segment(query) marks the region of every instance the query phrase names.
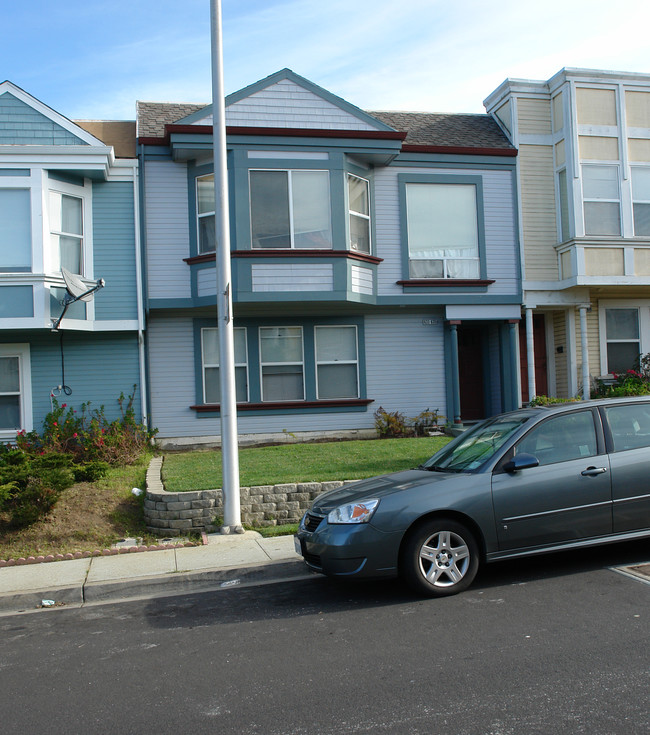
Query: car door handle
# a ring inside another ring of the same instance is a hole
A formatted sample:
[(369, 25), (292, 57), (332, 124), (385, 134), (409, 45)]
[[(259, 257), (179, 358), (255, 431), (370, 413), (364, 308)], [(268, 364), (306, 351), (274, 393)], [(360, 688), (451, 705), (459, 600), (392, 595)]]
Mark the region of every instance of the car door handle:
[(590, 467), (581, 472), (581, 476), (595, 476), (607, 472), (607, 468), (603, 467), (598, 468), (596, 467)]

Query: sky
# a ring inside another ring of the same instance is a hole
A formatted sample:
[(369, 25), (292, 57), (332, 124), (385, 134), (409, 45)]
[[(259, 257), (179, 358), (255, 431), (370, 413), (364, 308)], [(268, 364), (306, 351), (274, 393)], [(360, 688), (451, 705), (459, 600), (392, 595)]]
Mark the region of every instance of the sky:
[[(483, 101), (506, 77), (545, 80), (564, 67), (573, 67), (650, 73), (650, 43), (647, 32), (650, 4), (642, 0), (546, 0), (542, 3), (519, 0), (454, 0), (222, 0), (224, 84), (226, 93), (234, 92), (286, 67), (362, 109), (484, 113)], [(16, 5), (12, 0), (0, 0), (4, 30), (0, 56), (0, 81), (7, 79), (70, 119), (135, 119), (135, 101), (211, 102), (210, 0), (24, 0)]]

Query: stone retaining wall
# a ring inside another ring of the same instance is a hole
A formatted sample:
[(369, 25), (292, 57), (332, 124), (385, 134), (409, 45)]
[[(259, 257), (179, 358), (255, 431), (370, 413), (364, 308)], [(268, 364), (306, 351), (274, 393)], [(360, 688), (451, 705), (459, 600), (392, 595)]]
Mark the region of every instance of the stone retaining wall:
[[(217, 532), (219, 528), (214, 519), (223, 516), (222, 490), (211, 490), (173, 493), (165, 491), (161, 479), (162, 457), (156, 457), (151, 462), (147, 472), (147, 484), (144, 505), (144, 516), (148, 531), (156, 535), (177, 536), (190, 532)], [(241, 519), (244, 524), (260, 527), (298, 522), (315, 497), (326, 491), (340, 487), (345, 482), (339, 481), (256, 486), (240, 488)]]

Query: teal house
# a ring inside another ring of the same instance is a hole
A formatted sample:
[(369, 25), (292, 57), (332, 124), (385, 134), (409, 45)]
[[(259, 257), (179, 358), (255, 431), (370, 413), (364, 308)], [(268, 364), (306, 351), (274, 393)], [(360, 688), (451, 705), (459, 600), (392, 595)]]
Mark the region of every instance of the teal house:
[[(521, 299), (515, 168), (517, 152), (490, 115), (366, 112), (286, 69), (226, 97), (226, 111), (238, 428), (242, 442), (325, 436), (357, 436), (374, 431), (374, 414), (379, 408), (413, 417), (428, 409), (438, 411), (447, 422), (467, 423), (519, 405), (518, 327)], [(217, 332), (211, 106), (141, 102), (137, 106), (137, 129), (142, 197), (142, 234), (146, 256), (146, 305), (150, 412), (163, 446), (219, 442), (219, 358)]]
[[(76, 409), (89, 401), (91, 409), (104, 405), (108, 418), (119, 416), (119, 393), (132, 394), (135, 385), (134, 406), (138, 419), (146, 414), (142, 384), (144, 373), (144, 323), (141, 258), (139, 251), (137, 172), (134, 123), (72, 122), (8, 81), (0, 84), (0, 439), (10, 440), (21, 430), (39, 429), (53, 398)], [(105, 286), (81, 300), (69, 304), (64, 317), (60, 319), (69, 296), (63, 276), (67, 271), (78, 292), (90, 291), (104, 278)]]

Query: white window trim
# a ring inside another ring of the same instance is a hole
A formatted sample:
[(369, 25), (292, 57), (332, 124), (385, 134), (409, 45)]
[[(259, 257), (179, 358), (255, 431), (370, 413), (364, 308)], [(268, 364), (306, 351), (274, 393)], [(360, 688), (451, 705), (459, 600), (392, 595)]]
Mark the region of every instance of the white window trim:
[(43, 214), (43, 200), (41, 187), (43, 176), (42, 169), (15, 164), (11, 166), (3, 166), (3, 168), (31, 168), (29, 176), (0, 176), (0, 189), (18, 189), (30, 191), (31, 233), (31, 255), (30, 270), (25, 272), (17, 271), (4, 271), (0, 268), (0, 273), (8, 275), (15, 275), (28, 272), (32, 273), (40, 271), (43, 255), (43, 234), (42, 230)]
[[(610, 376), (613, 374), (608, 372), (607, 359), (607, 345), (608, 343), (606, 325), (606, 310), (620, 308), (631, 309), (638, 308), (639, 322), (639, 332), (640, 354), (645, 354), (650, 351), (650, 299), (644, 300), (600, 300), (598, 304), (599, 330), (600, 364), (601, 377)], [(629, 342), (634, 340), (620, 340)]]
[[(304, 330), (302, 326), (298, 325), (282, 325), (281, 327), (269, 325), (267, 326), (259, 326), (258, 331), (259, 371), (260, 391), (261, 401), (273, 403), (276, 402), (297, 402), (306, 400), (305, 352), (304, 345)], [(264, 362), (262, 358), (262, 334), (265, 329), (277, 329), (275, 328), (290, 329), (299, 329), (301, 337), (301, 348), (302, 360), (299, 362)], [(302, 372), (302, 376), (303, 394), (301, 398), (291, 399), (266, 399), (264, 395), (264, 367), (285, 366), (288, 365), (300, 365)]]
[[(372, 238), (371, 215), (370, 188), (370, 184), (369, 180), (348, 172), (346, 180), (346, 191), (348, 206), (348, 226), (350, 230), (348, 234), (348, 247), (351, 251), (358, 252), (364, 252), (352, 247), (351, 238), (351, 217), (357, 217), (366, 220), (368, 224), (369, 248), (367, 254), (372, 254), (373, 246)], [(368, 215), (352, 209), (350, 205), (349, 192), (349, 180), (352, 178), (365, 182), (367, 195), (368, 209)]]
[[(20, 395), (20, 412), (21, 430), (30, 432), (33, 428), (33, 416), (31, 370), (30, 353), (30, 348), (29, 344), (24, 343), (22, 344), (4, 344), (0, 345), (0, 357), (18, 357), (19, 363)], [(0, 440), (14, 440), (16, 436), (16, 430), (0, 430)]]
[(649, 237), (646, 235), (639, 235), (635, 232), (634, 217), (634, 204), (650, 204), (650, 198), (642, 199), (637, 199), (634, 197), (633, 184), (633, 178), (632, 171), (635, 169), (641, 169), (650, 170), (650, 165), (640, 163), (636, 163), (630, 166), (630, 191), (632, 214), (632, 226), (635, 237)]
[[(610, 238), (623, 236), (624, 216), (624, 212), (621, 182), (621, 167), (619, 162), (595, 162), (591, 161), (588, 163), (581, 163), (582, 210), (583, 228), (585, 236), (590, 237), (601, 237)], [(619, 214), (619, 233), (612, 235), (601, 234), (595, 235), (586, 233), (586, 220), (584, 206), (587, 203), (614, 203), (618, 204)], [(594, 168), (611, 167), (616, 169), (616, 177), (618, 192), (618, 198), (614, 199), (598, 198), (589, 198), (584, 195), (584, 170), (588, 168)]]
[[(209, 250), (201, 251), (200, 246), (201, 241), (200, 234), (200, 220), (211, 216), (215, 217), (216, 214), (214, 209), (201, 213), (199, 211), (199, 181), (212, 178), (214, 183), (214, 174), (207, 174), (196, 177), (195, 182), (195, 200), (196, 222), (196, 250), (197, 254), (202, 255), (208, 253), (212, 253), (216, 251), (216, 241), (215, 244), (215, 250)], [(215, 221), (215, 228), (216, 226), (216, 219)]]
[[(206, 395), (206, 383), (205, 374), (206, 368), (220, 368), (220, 363), (208, 363), (205, 359), (204, 340), (203, 336), (205, 332), (210, 331), (218, 332), (218, 327), (205, 327), (201, 329), (201, 360), (202, 382), (202, 394), (203, 404), (207, 404)], [(249, 376), (247, 335), (245, 327), (235, 327), (234, 331), (240, 331), (244, 333), (245, 357), (245, 363), (239, 363), (235, 362), (235, 368), (245, 368), (246, 374), (246, 397), (245, 402), (248, 402), (250, 397), (249, 390)]]
[[(333, 324), (329, 325), (314, 325), (314, 350), (316, 397), (320, 400), (318, 368), (322, 365), (350, 365), (352, 364), (356, 366), (356, 377), (357, 393), (354, 398), (360, 398), (359, 352), (358, 335), (358, 329), (357, 325), (351, 324)], [(353, 328), (355, 335), (355, 346), (356, 358), (352, 360), (319, 361), (317, 352), (318, 338), (317, 339), (318, 330), (333, 329), (340, 329), (343, 328)]]
[(331, 186), (331, 177), (329, 169), (298, 169), (276, 168), (250, 168), (248, 174), (249, 217), (250, 225), (250, 235), (251, 249), (258, 251), (263, 252), (265, 248), (253, 247), (253, 234), (252, 229), (253, 225), (251, 187), (251, 174), (257, 172), (283, 172), (287, 173), (288, 194), (288, 203), (290, 247), (281, 249), (285, 250), (291, 250), (296, 249), (295, 242), (295, 235), (293, 205), (293, 173), (326, 173), (328, 184), (328, 211), (330, 230), (332, 241), (327, 249), (332, 249), (334, 237), (332, 219)]
[(49, 206), (50, 192), (76, 197), (82, 199), (83, 230), (82, 255), (82, 278), (93, 280), (92, 201), (92, 184), (89, 179), (84, 179), (84, 185), (71, 184), (48, 177), (47, 184), (43, 186), (44, 240), (44, 273), (60, 274), (60, 267), (58, 263), (58, 257), (52, 252), (51, 241), (51, 235), (53, 231), (50, 225), (50, 211)]

